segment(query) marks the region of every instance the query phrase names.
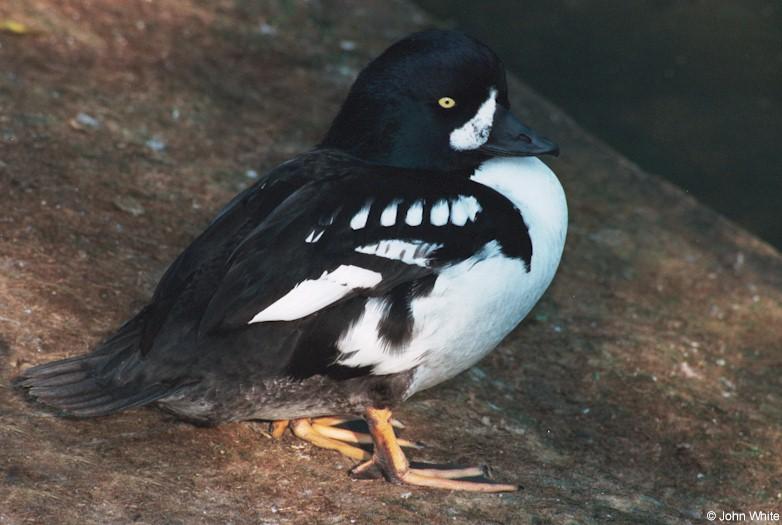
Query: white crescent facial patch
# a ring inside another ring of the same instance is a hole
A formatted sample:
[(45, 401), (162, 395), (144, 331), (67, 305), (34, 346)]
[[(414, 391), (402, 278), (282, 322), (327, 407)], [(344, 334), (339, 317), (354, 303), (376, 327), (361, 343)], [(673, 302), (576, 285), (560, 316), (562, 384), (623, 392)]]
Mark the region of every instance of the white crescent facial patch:
[(473, 150), (478, 148), (487, 142), (491, 131), (496, 107), (497, 89), (491, 88), (489, 96), (481, 105), (473, 118), (460, 127), (454, 130), (450, 135), (450, 144), (451, 148), (458, 151)]

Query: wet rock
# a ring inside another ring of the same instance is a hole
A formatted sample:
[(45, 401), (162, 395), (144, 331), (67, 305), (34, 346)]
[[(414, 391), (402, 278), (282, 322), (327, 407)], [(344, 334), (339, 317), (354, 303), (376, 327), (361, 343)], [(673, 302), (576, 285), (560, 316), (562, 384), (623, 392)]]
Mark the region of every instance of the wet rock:
[(149, 139), (145, 142), (145, 146), (154, 152), (159, 153), (164, 151), (167, 146), (165, 142), (161, 139), (157, 137), (154, 137)]
[(100, 121), (94, 117), (88, 114), (83, 112), (79, 112), (74, 118), (69, 121), (69, 125), (74, 129), (80, 131), (85, 131), (89, 129), (96, 129), (100, 127)]
[(112, 202), (117, 208), (134, 216), (139, 216), (144, 214), (145, 210), (141, 203), (133, 197), (127, 196), (116, 196)]

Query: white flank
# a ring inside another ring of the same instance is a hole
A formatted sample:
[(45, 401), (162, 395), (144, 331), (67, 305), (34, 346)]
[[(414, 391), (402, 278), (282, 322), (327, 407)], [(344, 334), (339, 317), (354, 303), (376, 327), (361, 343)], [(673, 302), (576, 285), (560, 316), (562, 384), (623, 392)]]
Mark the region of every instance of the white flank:
[(451, 214), (450, 219), (451, 223), (457, 226), (464, 226), (468, 220), (474, 222), (479, 212), (483, 210), (475, 197), (460, 195), (459, 197), (451, 202)]
[(356, 252), (373, 255), (427, 268), (429, 260), (429, 256), (436, 250), (443, 246), (440, 244), (432, 244), (419, 241), (384, 240), (374, 244), (362, 246), (355, 249)]
[(421, 225), (423, 218), (423, 210), (424, 208), (422, 200), (416, 200), (408, 209), (406, 215), (405, 221), (407, 225), (412, 226), (417, 226)]
[[(362, 316), (342, 334), (337, 344), (341, 354), (338, 363), (350, 366), (372, 366), (372, 374), (390, 374), (415, 369), (412, 381), (405, 395), (409, 396), (448, 379), (473, 365), (499, 344), (506, 335), (516, 327), (538, 301), (554, 277), (562, 252), (567, 226), (567, 209), (564, 193), (555, 175), (537, 158), (520, 158), (494, 159), (485, 162), (473, 175), (472, 180), (495, 189), (511, 201), (523, 214), (533, 246), (531, 267), (527, 268), (523, 261), (504, 256), (496, 241), (489, 242), (474, 256), (441, 270), (430, 293), (413, 300), (411, 304), (413, 323), (411, 339), (401, 347), (389, 348), (388, 342), (379, 335), (378, 327), (387, 314), (388, 304), (382, 297), (367, 302)], [(460, 200), (465, 206), (464, 215), (475, 217), (480, 211), (479, 205), (468, 197)], [(462, 221), (461, 211), (454, 220), (452, 211), (452, 220)]]
[(318, 279), (302, 281), (286, 294), (253, 317), (247, 324), (270, 321), (289, 321), (302, 318), (326, 307), (338, 301), (355, 289), (375, 287), (382, 279), (381, 274), (376, 272), (352, 265), (343, 265), (330, 272), (324, 272)]
[(397, 373), (405, 371), (417, 366), (423, 356), (419, 353), (413, 353), (406, 351), (394, 351), (379, 337), (378, 332), (379, 325), (387, 313), (388, 305), (384, 299), (372, 298), (366, 303), (362, 317), (347, 330), (337, 343), (337, 347), (343, 355), (337, 360), (337, 364), (353, 367), (373, 366), (372, 373), (378, 375)]
[(497, 93), (496, 89), (492, 88), (488, 97), (479, 108), (474, 117), (467, 122), (462, 126), (454, 130), (450, 135), (450, 144), (451, 148), (458, 151), (471, 150), (477, 149), (487, 141), (492, 127), (496, 106), (496, 97)]
[(371, 206), (371, 201), (365, 204), (353, 217), (350, 222), (350, 227), (354, 230), (363, 229), (366, 225)]
[(435, 385), (470, 367), (494, 348), (529, 312), (547, 289), (555, 274), (561, 257), (567, 229), (568, 213), (564, 192), (554, 173), (541, 161), (534, 157), (518, 158), (494, 158), (482, 164), (472, 177), (473, 181), (493, 188), (511, 201), (519, 210), (525, 220), (533, 247), (530, 269), (519, 260), (506, 258), (500, 251), (493, 251), (494, 241), (484, 246), (483, 257), (475, 257), (446, 269), (440, 274), (431, 294), (413, 301), (411, 306), (416, 325), (422, 324), (420, 342), (414, 337), (411, 347), (421, 345), (429, 351), (418, 367), (407, 395)]
[[(507, 286), (507, 280), (524, 273), (523, 266), (499, 255), (497, 242), (492, 241), (474, 256), (443, 271), (438, 278), (430, 295), (414, 300), (411, 305), (414, 322), (412, 341), (404, 348), (391, 348), (379, 335), (379, 325), (386, 316), (388, 305), (384, 299), (372, 299), (367, 302), (362, 317), (348, 329), (338, 341), (337, 347), (343, 355), (336, 363), (354, 367), (371, 366), (373, 374), (379, 375), (397, 373), (419, 367), (414, 379), (415, 385), (420, 382), (421, 369), (428, 373), (455, 375), (451, 369), (463, 366), (464, 359), (472, 355), (469, 350), (486, 337), (486, 332), (499, 318), (497, 309), (483, 310), (497, 300), (504, 310), (511, 310), (506, 300), (514, 294)], [(489, 325), (476, 329), (477, 320), (486, 320)], [(434, 357), (438, 362), (435, 370), (430, 369), (430, 363)], [(450, 356), (453, 362), (447, 362)]]
[(448, 202), (444, 199), (439, 199), (434, 205), (431, 210), (430, 215), (430, 221), (432, 225), (437, 226), (442, 226), (448, 223), (449, 215), (450, 214)]
[(400, 202), (399, 200), (395, 200), (390, 203), (383, 211), (381, 214), (380, 221), (381, 225), (385, 227), (393, 226), (395, 224), (397, 215), (397, 209)]

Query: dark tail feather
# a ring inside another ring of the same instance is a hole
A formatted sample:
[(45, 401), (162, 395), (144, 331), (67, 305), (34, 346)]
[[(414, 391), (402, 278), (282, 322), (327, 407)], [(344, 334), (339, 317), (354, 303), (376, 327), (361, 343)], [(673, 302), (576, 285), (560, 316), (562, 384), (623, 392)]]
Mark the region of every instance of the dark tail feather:
[(171, 391), (170, 387), (156, 383), (147, 385), (142, 380), (140, 355), (137, 348), (140, 335), (139, 323), (131, 321), (121, 328), (118, 333), (89, 354), (47, 363), (25, 370), (14, 383), (26, 389), (29, 395), (42, 403), (56, 408), (71, 416), (80, 417), (92, 417), (106, 415), (123, 410), (148, 404), (163, 397)]

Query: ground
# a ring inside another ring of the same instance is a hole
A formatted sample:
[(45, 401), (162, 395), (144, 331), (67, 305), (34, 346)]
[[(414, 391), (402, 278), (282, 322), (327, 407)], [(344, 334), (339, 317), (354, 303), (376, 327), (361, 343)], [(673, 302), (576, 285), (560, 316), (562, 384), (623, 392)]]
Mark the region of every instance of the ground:
[(270, 439), (263, 424), (247, 422), (206, 429), (190, 425), (150, 408), (93, 420), (66, 420), (26, 401), (9, 383), (25, 366), (85, 352), (146, 302), (167, 264), (204, 226), (221, 204), (263, 171), (318, 141), (360, 66), (394, 40), (429, 23), (417, 9), (402, 1), (255, 2), (236, 0), (87, 1), (7, 0), (0, 7), (0, 349), (0, 523), (502, 523), (506, 524), (703, 523), (707, 511), (782, 510), (782, 258), (779, 253), (658, 178), (644, 173), (515, 79), (511, 79), (512, 105), (529, 124), (561, 143), (562, 157), (550, 161), (567, 191), (572, 220), (561, 270), (550, 292), (518, 330), (476, 368), (405, 403), (397, 414), (407, 425), (404, 435), (427, 443), (414, 459), (492, 464), (497, 479), (522, 483), (524, 490), (506, 495), (461, 494), (348, 479), (351, 461), (287, 437), (278, 442)]

